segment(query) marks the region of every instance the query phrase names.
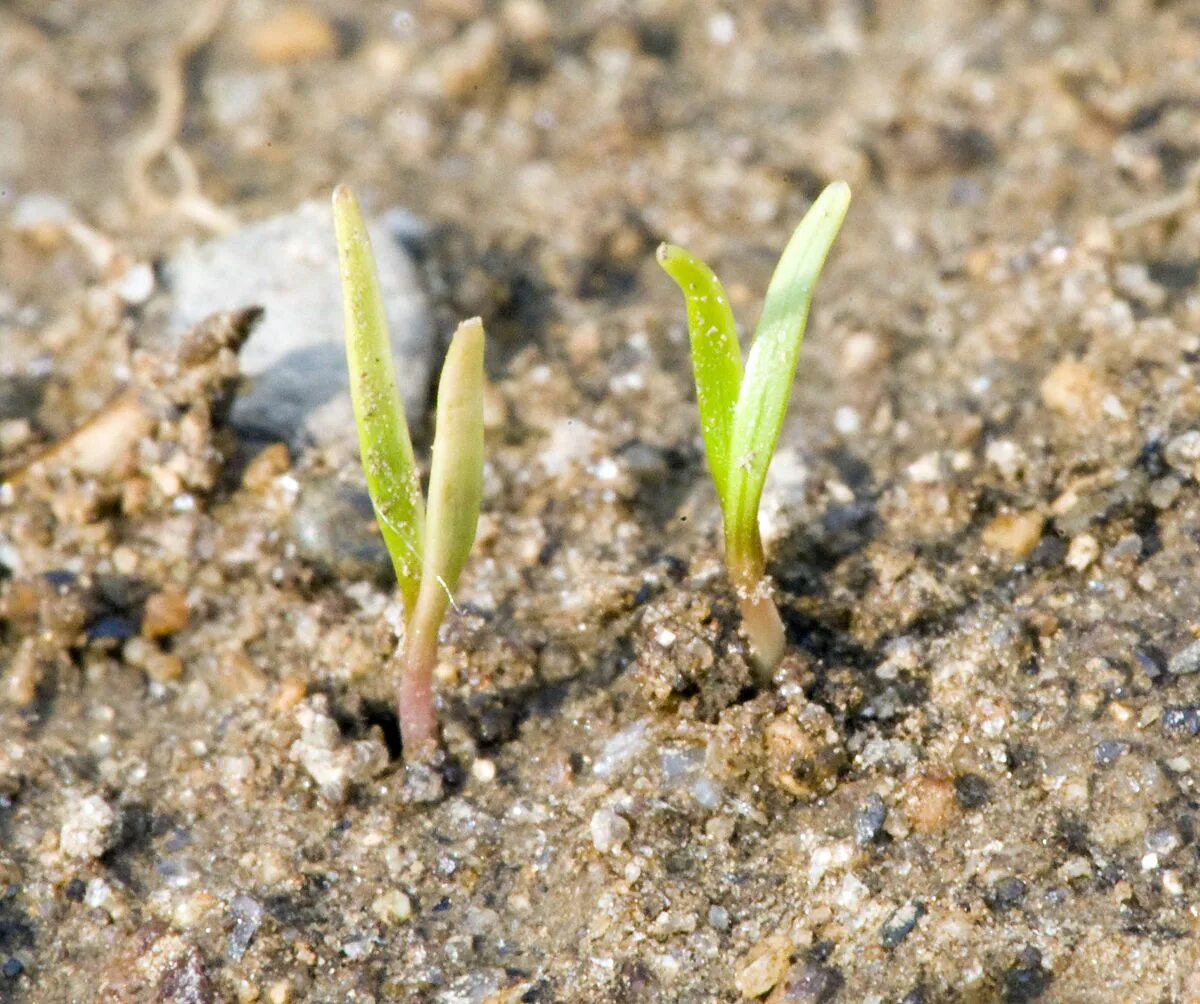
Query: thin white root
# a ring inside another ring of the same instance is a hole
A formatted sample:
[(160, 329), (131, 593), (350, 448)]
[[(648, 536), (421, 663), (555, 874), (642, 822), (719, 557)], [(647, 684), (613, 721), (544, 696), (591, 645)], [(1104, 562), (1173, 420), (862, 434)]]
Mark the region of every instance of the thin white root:
[[(142, 209), (157, 214), (174, 213), (212, 232), (227, 232), (237, 226), (237, 217), (215, 204), (203, 194), (194, 162), (177, 140), (182, 124), (186, 100), (184, 73), (187, 60), (213, 38), (230, 0), (206, 0), (177, 42), (165, 56), (156, 73), (155, 86), (157, 101), (154, 117), (145, 131), (133, 141), (127, 165), (127, 183), (134, 202)], [(166, 196), (151, 179), (152, 169), (161, 160), (170, 168), (177, 186), (175, 195)]]

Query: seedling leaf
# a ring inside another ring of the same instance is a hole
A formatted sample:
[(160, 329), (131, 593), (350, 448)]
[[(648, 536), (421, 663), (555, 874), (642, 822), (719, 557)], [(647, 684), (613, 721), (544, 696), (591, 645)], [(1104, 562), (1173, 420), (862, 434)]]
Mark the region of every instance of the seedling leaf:
[(733, 539), (726, 541), (733, 556), (741, 555), (747, 560), (762, 560), (758, 531), (758, 511), (766, 476), (781, 430), (795, 373), (815, 284), (851, 202), (849, 186), (839, 181), (828, 186), (814, 203), (793, 234), (777, 266), (766, 295), (762, 315), (751, 346), (733, 419), (730, 449), (731, 466), (725, 508), (727, 536), (732, 531)]
[(475, 540), (482, 495), (483, 454), (484, 330), (479, 317), (461, 322), (452, 340), (440, 376), (428, 496), (423, 590), (435, 590), (448, 601)]
[(726, 292), (713, 272), (708, 266), (681, 248), (663, 243), (656, 254), (660, 265), (679, 286), (685, 297), (694, 374), (701, 425), (709, 466), (718, 494), (724, 506), (729, 478), (731, 433), (742, 376), (742, 361), (735, 322)]
[(344, 184), (333, 192), (333, 209), (343, 296), (350, 389), (367, 486), (386, 547), (389, 551), (408, 616), (415, 607), (421, 579), (424, 514), (419, 478), (402, 402), (399, 396), (381, 296), (369, 237), (353, 194)]

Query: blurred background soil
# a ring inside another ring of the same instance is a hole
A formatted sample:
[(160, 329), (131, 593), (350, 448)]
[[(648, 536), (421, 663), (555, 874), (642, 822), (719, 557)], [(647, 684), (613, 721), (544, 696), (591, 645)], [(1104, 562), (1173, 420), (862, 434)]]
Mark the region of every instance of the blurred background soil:
[[(0, 7), (0, 1001), (20, 1002), (635, 1002), (1200, 1002), (1200, 746), (1200, 391), (1200, 10), (1189, 2), (415, 0), (411, 3), (9, 0)], [(269, 296), (211, 306), (228, 312), (181, 337), (185, 276), (216, 253), (287, 286), (321, 288), (278, 254), (339, 180), (352, 183), (413, 282), (407, 399), (424, 443), (430, 381), (455, 320), (481, 314), (489, 332), (488, 469), (479, 541), (446, 626), (439, 677), (447, 755), (435, 771), (405, 767), (390, 698), (396, 605), (345, 424), (313, 439), (281, 413), (239, 423), (237, 404), (284, 365), (252, 355), (253, 329), (337, 342), (340, 322), (314, 305), (288, 316)], [(820, 187), (843, 177), (856, 197), (821, 283), (762, 519), (792, 649), (771, 688), (754, 687), (721, 565), (719, 516), (703, 464), (680, 295), (652, 260), (659, 240), (687, 245), (723, 277), (748, 336), (778, 252)], [(255, 243), (281, 219), (284, 245)]]

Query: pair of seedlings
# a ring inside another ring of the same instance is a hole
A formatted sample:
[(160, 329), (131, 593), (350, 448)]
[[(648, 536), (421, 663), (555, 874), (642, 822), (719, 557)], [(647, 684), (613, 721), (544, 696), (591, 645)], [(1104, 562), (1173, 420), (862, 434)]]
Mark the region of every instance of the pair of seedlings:
[[(461, 323), (453, 336), (440, 377), (427, 500), (423, 493), (394, 372), (381, 297), (368, 235), (352, 192), (340, 185), (332, 196), (341, 273), (351, 393), (368, 491), (399, 583), (406, 627), (399, 648), (398, 712), (405, 752), (410, 759), (427, 759), (437, 748), (437, 725), (432, 686), (440, 625), (474, 540), (482, 494), (483, 444), (484, 330), (478, 317)], [(707, 460), (723, 513), (726, 564), (739, 601), (743, 625), (757, 672), (767, 680), (784, 654), (785, 632), (767, 576), (758, 520), (760, 497), (786, 412), (815, 283), (847, 211), (851, 194), (845, 182), (834, 182), (824, 190), (802, 220), (783, 253), (768, 288), (760, 321), (744, 365), (728, 296), (710, 268), (680, 248), (664, 243), (657, 259), (685, 296), (698, 404)]]

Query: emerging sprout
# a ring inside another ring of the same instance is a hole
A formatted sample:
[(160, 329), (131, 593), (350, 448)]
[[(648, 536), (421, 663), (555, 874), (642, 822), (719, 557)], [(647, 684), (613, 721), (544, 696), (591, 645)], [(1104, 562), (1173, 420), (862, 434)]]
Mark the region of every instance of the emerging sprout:
[(850, 188), (843, 182), (834, 182), (824, 190), (798, 226), (781, 257), (768, 288), (761, 317), (744, 369), (735, 324), (727, 295), (711, 269), (682, 249), (665, 243), (658, 248), (657, 260), (680, 287), (686, 299), (696, 389), (707, 459), (723, 512), (726, 561), (739, 601), (745, 629), (759, 673), (769, 678), (782, 656), (785, 644), (784, 628), (765, 573), (765, 562), (758, 523), (758, 511), (767, 471), (779, 437), (798, 360), (814, 286), (850, 203)]
[(367, 487), (398, 581), (405, 613), (405, 634), (397, 655), (399, 660), (398, 711), (405, 754), (411, 758), (427, 758), (437, 745), (437, 726), (432, 690), (439, 628), (476, 535), (482, 492), (483, 446), (483, 380), (484, 330), (478, 317), (460, 324), (451, 342), (439, 382), (427, 506), (424, 501), (403, 407), (398, 393), (371, 243), (353, 194), (344, 184), (332, 196), (341, 275), (351, 393)]

